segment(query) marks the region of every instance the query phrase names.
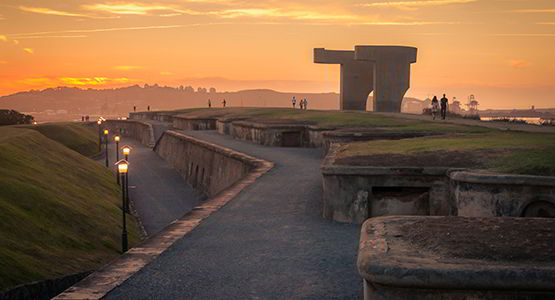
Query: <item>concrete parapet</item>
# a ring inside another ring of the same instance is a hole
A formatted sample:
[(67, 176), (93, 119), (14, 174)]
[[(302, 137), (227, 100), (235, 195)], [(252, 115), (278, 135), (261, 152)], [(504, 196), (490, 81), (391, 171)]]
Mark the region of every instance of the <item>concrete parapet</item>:
[(555, 177), (522, 175), (500, 174), (485, 172), (467, 172), (453, 172), (449, 175), (451, 183), (451, 197), (455, 205), (457, 215), (462, 216), (484, 217), (499, 216), (524, 217), (555, 217)]
[(314, 48), (314, 62), (326, 64), (340, 64), (340, 110), (366, 110), (368, 96), (373, 91), (373, 77), (374, 75), (372, 62), (355, 60), (355, 52), (342, 50), (327, 50), (323, 48)]
[(364, 299), (537, 299), (550, 299), (555, 297), (555, 255), (553, 251), (555, 238), (555, 219), (517, 218), (475, 218), (453, 217), (392, 216), (368, 219), (362, 226), (357, 263), (357, 267), (364, 283)]
[(152, 125), (147, 122), (145, 122), (138, 120), (135, 119), (131, 120), (108, 120), (102, 125), (106, 128), (110, 130), (110, 135), (120, 134), (134, 138), (138, 140), (143, 144), (149, 147), (154, 147), (155, 143), (154, 131)]
[(185, 130), (216, 130), (216, 118), (194, 118), (174, 116), (172, 118), (173, 123), (173, 127), (178, 129)]

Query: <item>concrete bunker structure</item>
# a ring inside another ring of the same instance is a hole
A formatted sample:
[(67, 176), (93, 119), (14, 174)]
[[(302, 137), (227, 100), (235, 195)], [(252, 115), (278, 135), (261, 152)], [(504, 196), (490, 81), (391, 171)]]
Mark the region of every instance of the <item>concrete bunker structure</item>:
[(314, 63), (341, 64), (340, 93), (340, 110), (366, 110), (367, 97), (374, 90), (373, 105), (373, 110), (379, 112), (400, 112), (403, 98), (410, 85), (410, 64), (416, 62), (417, 48), (402, 46), (362, 46), (355, 46), (355, 51), (328, 50), (321, 48), (314, 48)]

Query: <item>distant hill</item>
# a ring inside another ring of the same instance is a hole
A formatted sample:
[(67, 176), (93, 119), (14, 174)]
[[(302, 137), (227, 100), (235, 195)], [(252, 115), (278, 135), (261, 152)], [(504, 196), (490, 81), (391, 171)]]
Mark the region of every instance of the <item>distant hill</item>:
[[(60, 87), (41, 90), (33, 90), (0, 97), (0, 108), (8, 108), (31, 114), (39, 121), (47, 121), (76, 120), (85, 115), (96, 116), (100, 115), (113, 117), (120, 116), (126, 116), (136, 105), (137, 111), (146, 110), (148, 105), (153, 110), (165, 110), (196, 107), (206, 107), (210, 98), (213, 107), (219, 107), (225, 98), (227, 106), (243, 107), (290, 107), (293, 95), (298, 99), (307, 98), (309, 109), (339, 109), (339, 93), (304, 93), (282, 92), (266, 89), (245, 90), (233, 92), (218, 92), (214, 89), (197, 88), (196, 90), (189, 86), (171, 87), (154, 85), (136, 85), (114, 89), (84, 89), (69, 87)], [(412, 98), (407, 98), (414, 104), (422, 101)], [(370, 100), (368, 108), (372, 106)]]

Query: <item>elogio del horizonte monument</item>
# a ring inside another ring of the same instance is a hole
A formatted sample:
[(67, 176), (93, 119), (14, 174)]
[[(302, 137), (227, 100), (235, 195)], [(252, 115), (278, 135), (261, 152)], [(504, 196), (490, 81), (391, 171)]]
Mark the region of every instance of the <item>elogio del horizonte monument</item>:
[(416, 62), (417, 49), (413, 47), (397, 46), (355, 46), (355, 50), (328, 50), (321, 48), (314, 48), (314, 63), (341, 64), (340, 87), (340, 110), (366, 110), (367, 97), (374, 90), (373, 111), (384, 112), (400, 112), (402, 99), (410, 86), (410, 64)]

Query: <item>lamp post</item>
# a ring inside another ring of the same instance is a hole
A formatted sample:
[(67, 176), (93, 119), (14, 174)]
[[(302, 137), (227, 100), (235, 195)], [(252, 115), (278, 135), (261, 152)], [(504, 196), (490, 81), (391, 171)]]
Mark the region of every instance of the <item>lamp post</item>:
[(97, 122), (98, 126), (98, 130), (99, 144), (98, 142), (99, 146), (99, 150), (98, 150), (100, 154), (101, 148), (101, 143), (102, 145), (101, 139), (102, 135), (101, 134), (101, 126), (102, 122), (101, 119), (98, 119)]
[[(115, 137), (114, 135), (114, 140), (116, 144), (116, 149), (115, 147), (116, 155), (116, 161), (119, 161), (119, 146), (120, 136), (116, 135)], [(120, 182), (119, 176), (115, 176), (117, 177), (117, 182), (119, 186)]]
[(108, 151), (108, 133), (109, 133), (108, 129), (106, 129), (104, 130), (105, 142), (105, 158), (106, 156), (105, 162), (107, 168), (109, 166)]
[(125, 160), (121, 160), (116, 163), (118, 168), (118, 172), (121, 177), (122, 185), (122, 222), (123, 222), (122, 229), (122, 253), (125, 253), (128, 249), (128, 236), (126, 226), (126, 209), (125, 211), (126, 203), (126, 197), (127, 191), (125, 187), (125, 176), (128, 172), (128, 162)]
[[(125, 173), (125, 187), (127, 192), (126, 195), (126, 206), (125, 208), (128, 213), (129, 211), (129, 197), (128, 193), (129, 187), (128, 177), (128, 173)], [(126, 145), (125, 144), (122, 148), (122, 152), (124, 153), (124, 160), (128, 162), (128, 157), (130, 152), (132, 148), (130, 146)]]

